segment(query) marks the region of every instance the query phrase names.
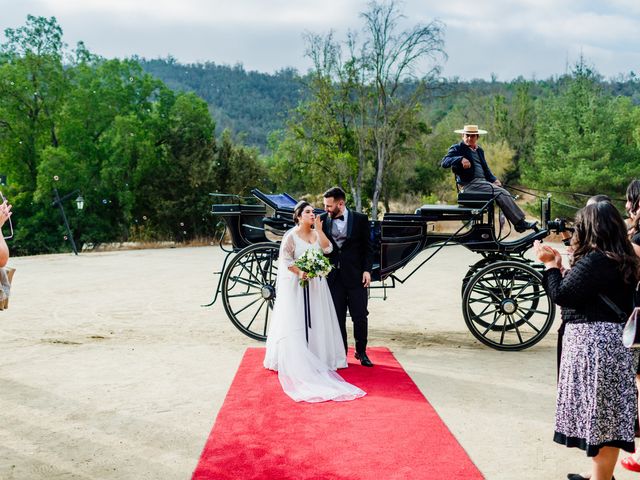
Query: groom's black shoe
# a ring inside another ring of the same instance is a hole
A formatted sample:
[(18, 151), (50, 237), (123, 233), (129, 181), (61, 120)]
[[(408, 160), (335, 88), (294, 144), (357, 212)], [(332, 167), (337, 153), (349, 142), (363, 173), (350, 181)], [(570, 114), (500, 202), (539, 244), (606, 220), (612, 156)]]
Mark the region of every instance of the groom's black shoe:
[(356, 352), (355, 354), (355, 358), (359, 360), (360, 360), (361, 365), (367, 367), (373, 367), (374, 365), (368, 357), (366, 353), (364, 352), (360, 353)]
[[(579, 474), (568, 473), (567, 476), (568, 480), (589, 480), (589, 478), (587, 477), (582, 476)], [(613, 475), (612, 480), (615, 480), (615, 478)]]

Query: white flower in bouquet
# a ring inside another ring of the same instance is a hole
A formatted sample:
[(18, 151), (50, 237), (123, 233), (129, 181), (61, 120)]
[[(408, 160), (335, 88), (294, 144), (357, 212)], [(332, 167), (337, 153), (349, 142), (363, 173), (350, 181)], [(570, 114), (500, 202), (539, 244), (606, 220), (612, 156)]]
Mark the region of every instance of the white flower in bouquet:
[[(295, 261), (295, 266), (302, 271), (307, 273), (307, 278), (326, 277), (332, 269), (332, 266), (328, 258), (319, 250), (310, 248), (305, 251), (304, 254)], [(305, 286), (307, 282), (304, 280), (300, 280), (300, 285)]]

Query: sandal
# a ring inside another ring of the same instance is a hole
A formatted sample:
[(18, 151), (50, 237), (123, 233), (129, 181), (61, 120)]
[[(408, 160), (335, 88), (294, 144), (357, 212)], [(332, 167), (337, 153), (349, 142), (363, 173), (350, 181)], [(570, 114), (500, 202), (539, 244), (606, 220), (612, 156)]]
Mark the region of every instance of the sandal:
[(634, 456), (629, 456), (621, 460), (621, 464), (625, 469), (636, 472), (640, 472), (640, 466), (633, 457)]

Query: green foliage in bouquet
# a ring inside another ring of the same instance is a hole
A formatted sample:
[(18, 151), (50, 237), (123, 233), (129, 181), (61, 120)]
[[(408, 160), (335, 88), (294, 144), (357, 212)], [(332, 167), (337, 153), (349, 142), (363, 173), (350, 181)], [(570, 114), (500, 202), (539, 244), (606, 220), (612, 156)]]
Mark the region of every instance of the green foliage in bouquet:
[[(320, 250), (312, 249), (307, 249), (302, 256), (297, 259), (294, 264), (300, 270), (307, 273), (308, 278), (322, 277), (326, 277), (332, 269), (332, 266), (329, 260)], [(300, 280), (300, 286), (306, 286), (307, 282), (306, 280)]]

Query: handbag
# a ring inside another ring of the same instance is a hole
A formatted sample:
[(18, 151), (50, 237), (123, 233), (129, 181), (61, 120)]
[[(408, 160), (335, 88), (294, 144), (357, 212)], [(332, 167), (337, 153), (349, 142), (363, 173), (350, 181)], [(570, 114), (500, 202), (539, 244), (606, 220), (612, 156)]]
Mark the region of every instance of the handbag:
[(625, 325), (622, 338), (624, 346), (628, 348), (640, 348), (640, 324), (639, 326), (640, 309), (639, 307), (635, 307), (628, 319)]
[[(636, 306), (626, 321), (623, 331), (622, 338), (623, 345), (628, 348), (640, 348), (640, 307)], [(616, 314), (622, 321), (626, 318), (626, 314), (611, 300), (605, 295), (599, 293), (599, 296)], [(637, 305), (637, 295), (634, 295), (634, 305)], [(638, 286), (635, 293), (638, 294)]]

